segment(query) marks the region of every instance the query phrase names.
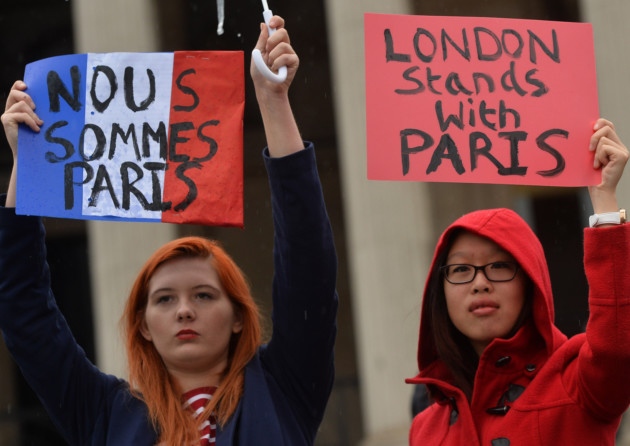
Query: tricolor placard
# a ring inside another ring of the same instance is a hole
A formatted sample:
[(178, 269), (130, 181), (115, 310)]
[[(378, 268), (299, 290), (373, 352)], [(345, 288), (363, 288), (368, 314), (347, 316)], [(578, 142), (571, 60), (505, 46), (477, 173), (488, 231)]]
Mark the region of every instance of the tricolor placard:
[(17, 213), (23, 214), (82, 219), (129, 220), (233, 226), (243, 226), (243, 152), (244, 60), (242, 51), (147, 53), (94, 53), (53, 57), (27, 65), (24, 79), (37, 106), (36, 113), (45, 121), (40, 134), (21, 127), (19, 135)]

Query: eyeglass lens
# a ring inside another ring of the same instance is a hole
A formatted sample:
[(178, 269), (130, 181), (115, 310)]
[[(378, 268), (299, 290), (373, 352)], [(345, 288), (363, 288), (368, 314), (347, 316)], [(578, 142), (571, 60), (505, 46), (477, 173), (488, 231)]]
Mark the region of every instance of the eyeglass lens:
[(478, 266), (467, 264), (458, 264), (446, 265), (444, 268), (446, 278), (449, 282), (459, 284), (473, 281), (478, 271), (482, 270), (488, 280), (498, 282), (511, 280), (515, 277), (518, 267), (516, 262), (494, 262), (482, 266)]

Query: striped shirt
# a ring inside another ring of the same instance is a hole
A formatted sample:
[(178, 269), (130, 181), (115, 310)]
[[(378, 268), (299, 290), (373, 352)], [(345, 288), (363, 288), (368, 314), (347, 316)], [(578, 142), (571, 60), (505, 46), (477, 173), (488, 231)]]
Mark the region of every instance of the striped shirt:
[[(187, 391), (183, 396), (184, 408), (190, 408), (197, 418), (204, 410), (216, 389), (216, 387), (203, 387)], [(200, 446), (208, 446), (216, 444), (216, 417), (212, 414), (209, 420), (205, 420), (200, 427)]]

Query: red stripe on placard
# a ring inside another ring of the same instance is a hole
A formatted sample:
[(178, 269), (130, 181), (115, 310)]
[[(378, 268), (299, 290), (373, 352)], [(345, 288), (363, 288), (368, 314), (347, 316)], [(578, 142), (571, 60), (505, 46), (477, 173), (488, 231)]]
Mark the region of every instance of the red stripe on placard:
[(204, 51), (200, 52), (174, 52), (174, 62), (167, 160), (168, 164), (164, 181), (163, 201), (170, 204), (170, 209), (163, 211), (162, 222), (201, 224), (217, 226), (243, 226), (243, 141), (244, 87), (244, 57), (242, 51)]

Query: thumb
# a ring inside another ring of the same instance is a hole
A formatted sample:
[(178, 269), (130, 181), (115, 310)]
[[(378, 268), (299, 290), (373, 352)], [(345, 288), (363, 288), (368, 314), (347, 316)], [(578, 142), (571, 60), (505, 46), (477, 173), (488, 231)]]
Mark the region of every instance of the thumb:
[(269, 35), (267, 27), (262, 21), (260, 24), (260, 29), (261, 31), (259, 35), (258, 40), (254, 48), (259, 50), (263, 53), (265, 52), (266, 44), (267, 41), (269, 37)]

